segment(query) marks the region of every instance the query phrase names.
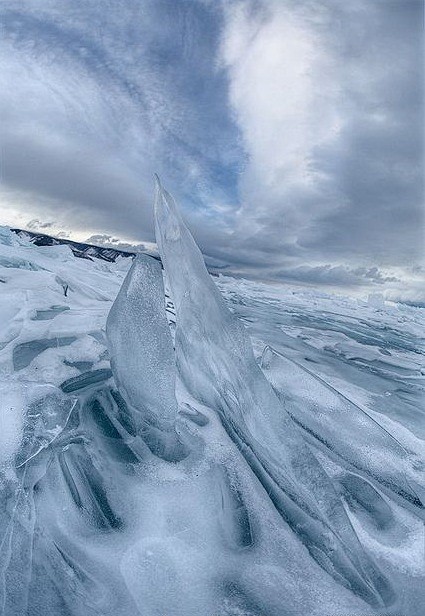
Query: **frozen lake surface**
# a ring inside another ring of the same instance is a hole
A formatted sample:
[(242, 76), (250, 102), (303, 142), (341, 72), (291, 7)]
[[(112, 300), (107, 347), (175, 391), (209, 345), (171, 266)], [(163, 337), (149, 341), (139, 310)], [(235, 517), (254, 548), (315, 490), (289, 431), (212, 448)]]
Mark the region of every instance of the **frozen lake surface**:
[(297, 288), (207, 275), (201, 256), (167, 193), (158, 188), (156, 208), (157, 238), (166, 276), (157, 260), (141, 255), (132, 263), (123, 257), (114, 262), (76, 258), (67, 245), (36, 247), (3, 227), (0, 231), (0, 612), (5, 615), (140, 616), (281, 616), (386, 614), (412, 616), (424, 613), (424, 471), (425, 406), (424, 309), (397, 304), (364, 301)]

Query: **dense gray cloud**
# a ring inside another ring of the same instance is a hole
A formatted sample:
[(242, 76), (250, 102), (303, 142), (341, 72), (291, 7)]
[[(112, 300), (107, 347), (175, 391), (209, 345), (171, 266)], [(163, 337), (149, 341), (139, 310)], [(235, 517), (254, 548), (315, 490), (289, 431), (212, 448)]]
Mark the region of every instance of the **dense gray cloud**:
[(369, 1), (358, 0), (349, 3), (322, 0), (314, 2), (268, 2), (260, 18), (248, 3), (230, 4), (222, 56), (231, 76), (231, 101), (251, 155), (248, 172), (241, 177), (240, 188), (244, 197), (239, 227), (251, 244), (272, 246), (285, 254), (314, 259), (332, 258), (367, 263), (394, 265), (407, 264), (420, 257), (423, 244), (423, 47), (422, 6), (421, 2)]
[(397, 277), (384, 275), (377, 267), (368, 268), (360, 267), (352, 269), (347, 266), (333, 266), (327, 263), (327, 265), (311, 267), (307, 266), (299, 266), (293, 269), (283, 270), (279, 272), (279, 278), (283, 279), (300, 281), (312, 284), (321, 283), (328, 285), (342, 286), (354, 286), (363, 285), (368, 283), (382, 285), (388, 283), (396, 283), (400, 281)]
[(98, 246), (112, 248), (129, 252), (146, 252), (150, 248), (143, 243), (137, 244), (133, 244), (128, 242), (124, 242), (117, 238), (110, 235), (104, 234), (94, 234), (86, 239), (86, 243)]
[(54, 226), (54, 222), (45, 221), (41, 221), (38, 219), (31, 219), (27, 224), (27, 229), (31, 230), (32, 231), (38, 231), (48, 229)]
[(424, 111), (423, 8), (422, 0), (220, 0), (160, 0), (83, 2), (79, 0), (2, 0), (1, 17), (4, 35), (0, 42), (0, 134), (2, 149), (1, 222), (41, 229), (69, 233), (77, 239), (107, 235), (114, 244), (136, 245), (153, 240), (152, 210), (153, 172), (157, 171), (176, 198), (210, 262), (234, 272), (265, 278), (344, 287), (377, 286), (407, 294), (406, 279), (417, 289), (422, 272), (413, 269), (424, 260), (423, 115)]
[[(226, 76), (214, 71), (213, 59), (218, 33), (214, 11), (196, 1), (187, 3), (145, 2), (98, 2), (90, 4), (76, 1), (24, 2), (18, 4), (6, 1), (1, 5), (4, 36), (1, 41), (2, 85), (0, 105), (3, 157), (3, 178), (7, 201), (11, 208), (36, 208), (46, 216), (54, 212), (61, 223), (79, 232), (85, 229), (114, 232), (137, 239), (153, 239), (152, 212), (153, 172), (157, 171), (168, 180), (168, 185), (183, 198), (189, 210), (195, 207), (206, 216), (212, 215), (231, 189), (231, 181), (221, 184), (220, 177), (230, 176), (239, 165), (237, 131), (228, 115), (222, 112), (226, 96)], [(220, 218), (215, 226), (225, 224)]]

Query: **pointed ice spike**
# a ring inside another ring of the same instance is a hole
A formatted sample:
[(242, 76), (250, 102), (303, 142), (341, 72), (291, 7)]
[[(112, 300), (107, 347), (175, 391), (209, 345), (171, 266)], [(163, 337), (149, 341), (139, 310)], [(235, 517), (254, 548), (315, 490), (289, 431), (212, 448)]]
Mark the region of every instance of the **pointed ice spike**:
[(108, 316), (107, 323), (107, 335), (111, 358), (111, 365), (116, 383), (129, 404), (140, 413), (143, 420), (161, 430), (169, 431), (173, 430), (177, 411), (177, 404), (175, 396), (175, 363), (173, 346), (170, 332), (166, 318), (161, 264), (153, 258), (139, 254), (135, 259)]
[(191, 394), (201, 402), (217, 410), (226, 429), (269, 494), (278, 511), (299, 536), (317, 562), (335, 578), (373, 605), (388, 605), (393, 599), (393, 593), (387, 582), (362, 548), (348, 518), (342, 503), (330, 480), (306, 444), (255, 361), (250, 341), (240, 321), (228, 310), (220, 293), (206, 270), (202, 255), (179, 214), (172, 198), (157, 181), (155, 208), (156, 237), (159, 250), (167, 275), (176, 309), (176, 347), (177, 363), (181, 377)]

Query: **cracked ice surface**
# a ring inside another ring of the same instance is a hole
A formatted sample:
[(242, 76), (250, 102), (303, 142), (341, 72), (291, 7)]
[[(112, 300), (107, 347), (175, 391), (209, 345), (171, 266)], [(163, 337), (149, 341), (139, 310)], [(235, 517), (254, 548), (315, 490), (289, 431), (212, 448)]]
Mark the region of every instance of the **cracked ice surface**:
[(262, 616), (346, 614), (420, 615), (423, 598), (423, 479), (424, 461), (423, 346), (423, 310), (395, 305), (364, 303), (340, 297), (220, 277), (215, 284), (206, 271), (201, 256), (170, 196), (158, 185), (156, 203), (157, 238), (172, 298), (166, 297), (159, 263), (146, 256), (110, 263), (75, 258), (66, 246), (38, 248), (0, 229), (0, 613), (8, 615), (136, 616)]

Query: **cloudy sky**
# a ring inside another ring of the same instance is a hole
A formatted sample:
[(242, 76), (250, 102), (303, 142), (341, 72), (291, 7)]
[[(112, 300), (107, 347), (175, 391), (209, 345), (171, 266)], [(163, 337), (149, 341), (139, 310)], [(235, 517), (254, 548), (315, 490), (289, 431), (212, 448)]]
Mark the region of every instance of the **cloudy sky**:
[(424, 270), (424, 25), (422, 0), (20, 0), (1, 0), (0, 79), (0, 142), (1, 148), (0, 223), (64, 234), (81, 241), (95, 235), (98, 241), (153, 242), (153, 173), (158, 171), (165, 186), (174, 194), (199, 244), (212, 262), (230, 272), (287, 282), (381, 291), (415, 301), (425, 300), (420, 280)]

